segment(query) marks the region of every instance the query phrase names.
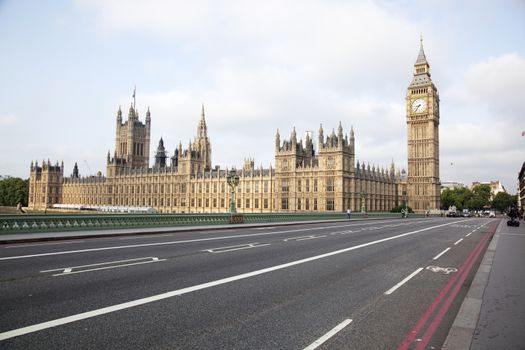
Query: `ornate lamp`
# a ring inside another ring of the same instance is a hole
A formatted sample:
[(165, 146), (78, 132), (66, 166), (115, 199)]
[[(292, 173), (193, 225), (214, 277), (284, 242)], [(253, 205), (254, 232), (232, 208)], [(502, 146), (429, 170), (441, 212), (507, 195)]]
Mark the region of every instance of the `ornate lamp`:
[(237, 213), (236, 212), (235, 193), (235, 189), (239, 183), (239, 177), (237, 174), (236, 170), (232, 167), (232, 168), (227, 175), (226, 179), (228, 184), (230, 188), (230, 205), (229, 210), (231, 214)]

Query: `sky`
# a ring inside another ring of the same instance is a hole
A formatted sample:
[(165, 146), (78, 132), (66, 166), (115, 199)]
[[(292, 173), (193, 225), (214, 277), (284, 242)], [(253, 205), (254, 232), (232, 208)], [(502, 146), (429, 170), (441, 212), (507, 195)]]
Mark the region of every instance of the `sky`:
[(278, 128), (283, 141), (296, 127), (298, 138), (313, 130), (315, 140), (321, 122), (326, 135), (341, 122), (346, 134), (353, 125), (356, 142), (356, 160), (387, 168), (393, 159), (398, 169), (407, 168), (406, 94), (422, 37), (433, 80), (440, 94), (440, 181), (456, 181), (469, 185), (474, 181), (500, 180), (510, 193), (516, 193), (518, 173), (525, 158), (525, 38), (525, 1), (420, 1), (276, 0), (256, 1), (80, 0), (76, 1), (0, 0), (0, 174), (28, 178), (31, 160), (65, 161), (65, 176), (70, 174), (76, 161), (83, 176), (105, 171), (107, 151), (114, 152), (116, 113), (120, 104), (126, 117), (136, 85), (136, 104), (142, 121), (149, 106), (152, 120), (150, 163), (161, 136), (170, 156), (180, 141), (184, 147), (195, 137), (203, 103), (211, 142), (213, 165), (241, 167), (245, 158), (252, 158), (257, 166), (274, 164), (274, 138)]

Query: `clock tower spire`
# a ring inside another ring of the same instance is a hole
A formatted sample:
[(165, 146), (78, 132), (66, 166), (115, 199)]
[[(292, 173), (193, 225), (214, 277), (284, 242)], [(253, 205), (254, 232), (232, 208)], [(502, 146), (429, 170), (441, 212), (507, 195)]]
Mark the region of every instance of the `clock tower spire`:
[(430, 66), (426, 58), (423, 47), (423, 41), (421, 37), (419, 53), (415, 62), (412, 81), (407, 90), (406, 103), (408, 142), (408, 197), (409, 205), (415, 212), (422, 213), (431, 209), (440, 209), (439, 149), (439, 95), (437, 89), (431, 79)]

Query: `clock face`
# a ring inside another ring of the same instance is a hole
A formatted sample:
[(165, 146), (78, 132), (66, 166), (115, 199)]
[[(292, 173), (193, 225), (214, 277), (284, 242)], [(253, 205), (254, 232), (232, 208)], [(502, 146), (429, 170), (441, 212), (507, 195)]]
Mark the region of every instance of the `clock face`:
[(424, 99), (417, 99), (413, 101), (412, 106), (412, 111), (416, 113), (421, 113), (425, 111), (427, 107), (426, 102)]

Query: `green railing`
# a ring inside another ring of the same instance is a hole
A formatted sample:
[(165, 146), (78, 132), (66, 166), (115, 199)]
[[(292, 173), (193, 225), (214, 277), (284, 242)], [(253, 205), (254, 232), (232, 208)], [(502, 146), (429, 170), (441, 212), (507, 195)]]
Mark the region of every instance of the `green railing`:
[[(33, 214), (19, 215), (0, 215), (0, 234), (43, 232), (75, 231), (138, 228), (214, 225), (230, 224), (230, 214), (226, 213), (219, 214), (94, 214), (90, 215), (74, 214), (61, 214), (37, 215)], [(243, 215), (244, 223), (264, 223), (295, 221), (340, 220), (348, 219), (346, 213), (279, 213), (263, 214), (247, 213)], [(369, 213), (365, 215), (358, 213), (352, 213), (352, 219), (400, 217), (395, 213)]]

